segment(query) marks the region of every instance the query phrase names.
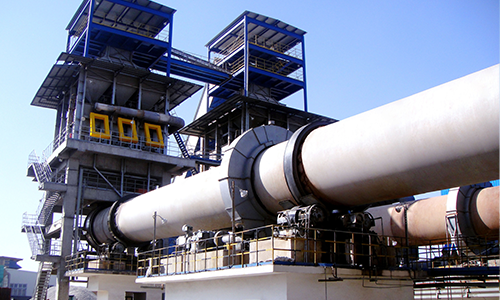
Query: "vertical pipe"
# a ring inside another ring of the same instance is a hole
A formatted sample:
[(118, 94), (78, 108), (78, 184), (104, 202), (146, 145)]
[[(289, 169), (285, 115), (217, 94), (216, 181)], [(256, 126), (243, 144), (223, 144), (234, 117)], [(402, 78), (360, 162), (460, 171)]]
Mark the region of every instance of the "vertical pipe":
[(67, 103), (69, 99), (69, 95), (67, 94), (65, 94), (62, 101), (61, 106), (59, 130), (58, 135), (58, 141), (61, 141), (63, 137), (63, 134), (65, 134), (66, 126), (66, 121), (67, 123), (66, 117), (67, 107)]
[(78, 251), (78, 246), (80, 239), (80, 229), (81, 225), (80, 222), (82, 214), (81, 213), (81, 204), (83, 197), (83, 188), (84, 190), (83, 181), (83, 170), (81, 167), (79, 170), (78, 186), (77, 195), (76, 211), (75, 218), (76, 216), (75, 224), (74, 229), (75, 227), (74, 236), (73, 253), (77, 253)]
[(148, 162), (147, 177), (147, 187), (146, 189), (148, 193), (150, 190), (151, 173), (151, 162)]
[(154, 254), (156, 246), (156, 235), (157, 219), (157, 211), (154, 211), (153, 217), (154, 221), (153, 237), (153, 241), (152, 250), (153, 256), (154, 258)]
[(120, 188), (120, 194), (123, 195), (124, 191), (124, 181), (125, 165), (125, 161), (123, 158), (121, 161), (121, 171)]
[[(167, 125), (164, 125), (163, 128), (162, 132), (163, 138), (164, 143), (163, 154), (168, 154), (168, 129)], [(170, 110), (170, 93), (168, 87), (168, 85), (165, 91), (165, 97), (164, 112), (166, 115), (170, 115), (169, 108)]]
[(84, 107), (86, 92), (86, 87), (87, 71), (85, 66), (81, 66), (80, 69), (79, 79), (78, 80), (77, 95), (75, 111), (75, 117), (73, 129), (73, 137), (76, 138), (81, 139), (82, 123), (83, 115), (84, 111)]
[(58, 103), (57, 107), (56, 118), (54, 134), (54, 140), (58, 140), (61, 131), (64, 108), (64, 96), (63, 99)]
[(138, 97), (137, 109), (141, 110), (142, 102), (142, 86), (143, 80), (141, 79), (139, 79)]
[(214, 146), (215, 152), (217, 155), (220, 145), (220, 138), (218, 125), (219, 125), (217, 120), (215, 123), (215, 130), (214, 135), (215, 144)]
[(114, 72), (113, 76), (112, 91), (112, 95), (111, 104), (114, 105), (116, 104), (116, 88), (117, 80), (116, 78), (118, 73), (116, 72)]
[[(232, 230), (233, 236), (235, 233), (235, 203), (234, 199), (235, 195), (234, 196), (235, 190), (235, 184), (234, 180), (232, 181), (231, 182), (231, 214)], [(229, 241), (232, 242), (232, 241), (233, 240)]]

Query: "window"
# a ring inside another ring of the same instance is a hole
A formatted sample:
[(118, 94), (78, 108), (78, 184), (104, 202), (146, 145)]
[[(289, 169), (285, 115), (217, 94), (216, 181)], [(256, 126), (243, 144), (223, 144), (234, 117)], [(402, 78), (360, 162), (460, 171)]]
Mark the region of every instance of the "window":
[(27, 286), (27, 284), (19, 283), (11, 283), (9, 287), (11, 288), (11, 295), (14, 296), (26, 296)]

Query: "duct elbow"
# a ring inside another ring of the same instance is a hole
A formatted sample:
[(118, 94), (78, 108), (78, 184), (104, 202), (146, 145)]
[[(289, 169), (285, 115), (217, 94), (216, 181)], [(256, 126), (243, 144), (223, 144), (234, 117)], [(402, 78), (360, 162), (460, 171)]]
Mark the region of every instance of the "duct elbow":
[(113, 113), (117, 113), (128, 117), (139, 118), (145, 121), (156, 123), (162, 125), (169, 125), (168, 133), (170, 134), (175, 132), (184, 127), (185, 123), (182, 118), (162, 113), (136, 109), (118, 106), (110, 105), (102, 103), (96, 103), (94, 107), (96, 111), (101, 112)]

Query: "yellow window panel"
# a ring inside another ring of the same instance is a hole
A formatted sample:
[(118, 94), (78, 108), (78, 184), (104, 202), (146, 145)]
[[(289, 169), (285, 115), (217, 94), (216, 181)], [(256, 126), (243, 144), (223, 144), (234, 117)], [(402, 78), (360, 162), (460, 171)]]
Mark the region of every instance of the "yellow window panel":
[(106, 115), (104, 115), (91, 112), (90, 115), (90, 136), (96, 138), (110, 139), (111, 135), (110, 136), (109, 117)]
[(136, 127), (135, 122), (134, 120), (127, 119), (119, 117), (118, 119), (119, 139), (120, 141), (125, 142), (138, 143), (138, 136)]
[(162, 132), (161, 130), (161, 126), (159, 125), (144, 123), (144, 128), (146, 140), (146, 145), (148, 146), (161, 148), (164, 147)]

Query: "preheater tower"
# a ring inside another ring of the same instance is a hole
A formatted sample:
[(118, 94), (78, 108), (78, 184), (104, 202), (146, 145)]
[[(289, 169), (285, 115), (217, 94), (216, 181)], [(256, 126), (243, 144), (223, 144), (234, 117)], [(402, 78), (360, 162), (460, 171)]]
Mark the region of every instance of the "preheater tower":
[[(137, 195), (170, 183), (171, 177), (204, 165), (219, 165), (221, 149), (236, 138), (246, 129), (271, 122), (294, 131), (309, 121), (327, 118), (283, 106), (277, 102), (302, 89), (305, 91), (304, 31), (274, 19), (246, 11), (226, 30), (243, 32), (240, 21), (244, 19), (244, 32), (243, 47), (231, 48), (229, 44), (216, 43), (209, 47), (210, 62), (172, 47), (174, 9), (152, 1), (108, 0), (83, 0), (67, 27), (68, 37), (65, 52), (61, 53), (32, 101), (32, 105), (56, 110), (54, 141), (42, 155), (31, 154), (28, 174), (34, 177), (46, 194), (36, 215), (26, 215), (23, 227), (29, 234), (34, 257), (41, 262), (36, 299), (44, 299), (45, 278), (55, 269), (58, 274), (58, 299), (67, 299), (69, 277), (65, 277), (65, 257), (82, 249), (81, 236), (82, 218), (90, 212), (90, 206), (107, 205), (127, 195)], [(200, 136), (202, 140), (195, 152), (185, 150), (180, 135), (176, 134), (176, 141), (180, 146), (169, 144), (168, 135), (185, 125), (183, 120), (170, 114), (171, 110), (200, 90), (201, 86), (169, 77), (176, 75), (210, 84), (210, 93), (205, 93), (212, 112), (186, 128), (182, 133)], [(243, 62), (228, 68), (226, 63), (220, 59), (225, 56), (226, 60), (237, 59)], [(53, 213), (62, 213), (62, 219), (54, 223)], [(60, 251), (55, 251), (57, 240), (63, 244)], [(248, 63), (257, 61), (258, 65), (250, 68)], [(245, 89), (247, 97), (241, 96), (240, 89)], [(232, 36), (224, 30), (220, 36)], [(276, 63), (288, 62), (276, 69)]]

